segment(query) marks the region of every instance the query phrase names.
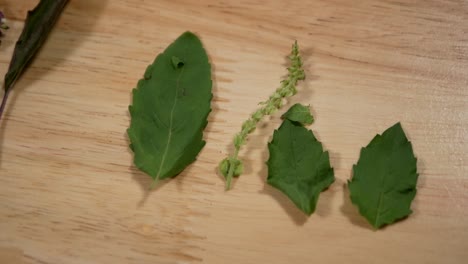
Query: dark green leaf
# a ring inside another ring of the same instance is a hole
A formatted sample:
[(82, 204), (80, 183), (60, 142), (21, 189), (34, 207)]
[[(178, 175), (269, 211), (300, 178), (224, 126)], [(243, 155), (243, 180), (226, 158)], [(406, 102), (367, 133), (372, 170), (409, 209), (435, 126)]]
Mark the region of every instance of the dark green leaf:
[(15, 46), (15, 47), (8, 71), (5, 76), (4, 85), (5, 92), (1, 107), (0, 108), (0, 119), (3, 112), (9, 92), (10, 92), (14, 84), (31, 61), (44, 42), (58, 19), (68, 0), (41, 0), (37, 6), (31, 11), (29, 11), (26, 19), (24, 28)]
[(408, 141), (400, 123), (398, 123), (388, 129), (381, 135), (377, 135), (366, 147), (362, 149), (358, 163), (353, 168), (353, 176), (349, 183), (349, 188), (352, 202), (358, 206), (360, 212), (375, 228), (379, 228), (387, 224), (390, 224), (411, 214), (410, 205), (416, 194), (416, 185), (418, 176), (416, 164), (417, 161), (414, 155), (411, 143)]
[(280, 190), (290, 198), (296, 206), (309, 215), (314, 212), (320, 192), (329, 187), (334, 181), (334, 172), (330, 165), (329, 156), (328, 152), (323, 152), (322, 144), (317, 140), (312, 132), (301, 125), (286, 119), (283, 122), (279, 129), (274, 132), (273, 140), (268, 144), (270, 157), (267, 163), (268, 167), (268, 175), (267, 182)]
[(283, 119), (289, 119), (290, 121), (297, 122), (303, 125), (308, 125), (312, 124), (314, 120), (312, 115), (311, 115), (309, 107), (296, 103), (285, 113), (280, 117)]
[(207, 116), (211, 110), (210, 105), (212, 94), (211, 68), (205, 51), (199, 39), (192, 33), (186, 32), (167, 48), (162, 54), (158, 55), (154, 63), (147, 68), (143, 79), (138, 82), (137, 88), (133, 90), (133, 102), (129, 109), (131, 116), (131, 123), (128, 132), (134, 154), (134, 162), (137, 167), (152, 177), (155, 181), (176, 176), (194, 160), (205, 144), (203, 138), (203, 131), (207, 124)]
[(33, 10), (29, 11), (26, 19), (24, 28), (16, 44), (11, 62), (7, 73), (5, 77), (5, 90), (11, 89), (13, 84), (19, 77), (25, 68), (43, 44), (59, 17), (68, 0), (41, 0), (37, 6)]

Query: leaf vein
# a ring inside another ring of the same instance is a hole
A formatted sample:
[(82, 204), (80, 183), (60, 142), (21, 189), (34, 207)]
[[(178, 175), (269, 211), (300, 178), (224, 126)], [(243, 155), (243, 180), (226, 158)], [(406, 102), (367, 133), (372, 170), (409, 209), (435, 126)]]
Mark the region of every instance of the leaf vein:
[[(162, 169), (165, 163), (166, 158), (169, 150), (169, 147), (171, 143), (173, 133), (173, 121), (174, 111), (175, 111), (178, 100), (179, 95), (178, 97), (180, 82), (180, 80), (183, 75), (185, 67), (182, 67), (181, 71), (177, 79), (176, 84), (176, 91), (173, 105), (171, 110), (169, 122), (168, 135), (168, 139), (166, 145), (157, 174), (155, 180), (158, 180), (160, 177)], [(185, 58), (187, 47), (187, 45), (184, 49), (184, 56)]]

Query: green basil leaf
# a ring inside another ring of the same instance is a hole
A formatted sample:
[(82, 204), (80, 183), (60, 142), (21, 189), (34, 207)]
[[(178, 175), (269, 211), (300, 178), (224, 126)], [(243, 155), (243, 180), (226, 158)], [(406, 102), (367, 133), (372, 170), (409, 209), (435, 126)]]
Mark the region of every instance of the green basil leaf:
[(349, 183), (350, 196), (353, 203), (358, 206), (360, 212), (369, 222), (374, 228), (379, 228), (385, 225), (390, 224), (411, 214), (410, 205), (416, 194), (416, 185), (418, 176), (416, 164), (417, 160), (414, 155), (411, 143), (408, 140), (399, 122), (388, 129), (381, 135), (377, 135), (366, 147), (362, 149), (358, 163), (353, 168), (353, 176)]
[(185, 32), (162, 53), (158, 55), (153, 64), (148, 66), (143, 79), (138, 82), (137, 88), (133, 90), (133, 101), (129, 109), (131, 116), (131, 122), (128, 132), (134, 156), (134, 162), (137, 167), (153, 178), (155, 183), (159, 180), (176, 176), (195, 160), (198, 154), (204, 146), (203, 131), (207, 124), (207, 117), (211, 109), (210, 104), (212, 97), (211, 67), (206, 53), (199, 39), (193, 33)]
[(333, 183), (335, 179), (333, 170), (330, 166), (329, 153), (323, 151), (322, 144), (317, 140), (312, 132), (298, 123), (285, 119), (279, 129), (274, 132), (273, 140), (268, 145), (270, 156), (267, 163), (268, 167), (268, 175), (267, 182), (284, 193), (293, 201), (295, 205), (305, 213), (311, 215), (315, 210), (319, 194)]

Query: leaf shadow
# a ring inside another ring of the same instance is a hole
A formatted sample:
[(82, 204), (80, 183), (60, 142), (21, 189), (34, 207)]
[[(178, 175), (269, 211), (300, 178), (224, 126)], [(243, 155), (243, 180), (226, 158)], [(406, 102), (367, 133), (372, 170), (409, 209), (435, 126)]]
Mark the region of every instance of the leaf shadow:
[[(321, 217), (326, 217), (330, 215), (332, 211), (332, 205), (334, 197), (336, 194), (336, 190), (334, 186), (342, 184), (342, 180), (336, 177), (336, 169), (339, 165), (340, 155), (336, 152), (328, 151), (330, 156), (330, 160), (331, 166), (334, 170), (335, 177), (335, 181), (326, 189), (321, 192), (318, 200), (315, 213)], [(325, 146), (323, 150), (326, 150)]]
[(336, 193), (335, 189), (333, 187), (334, 185), (338, 185), (342, 183), (341, 179), (337, 177), (336, 173), (341, 164), (341, 156), (339, 152), (332, 151), (328, 149), (326, 143), (323, 142), (319, 132), (312, 130), (314, 134), (318, 141), (322, 143), (323, 151), (327, 151), (329, 154), (330, 164), (334, 171), (335, 178), (335, 182), (334, 182), (326, 189), (321, 192), (318, 201), (316, 211), (317, 215), (324, 217), (328, 216), (331, 212), (333, 198)]
[[(334, 168), (335, 175), (336, 177), (336, 169), (341, 167), (341, 154), (338, 152), (332, 151), (326, 148), (325, 144), (322, 141), (322, 143), (324, 147), (324, 151), (328, 151), (329, 155), (330, 163), (331, 167)], [(336, 184), (338, 181), (335, 182), (335, 183)]]
[(294, 223), (299, 226), (303, 226), (307, 221), (310, 217), (307, 215), (295, 206), (293, 202), (284, 194), (280, 191), (267, 184), (265, 184), (263, 190), (259, 192), (262, 194), (267, 194), (273, 197), (289, 216)]
[[(207, 140), (213, 133), (217, 132), (215, 128), (216, 123), (221, 122), (221, 120), (217, 120), (217, 116), (222, 110), (220, 105), (221, 97), (217, 94), (219, 94), (219, 81), (217, 77), (217, 67), (215, 61), (215, 57), (209, 54), (208, 55), (211, 66), (212, 78), (212, 89), (213, 97), (211, 102), (212, 110), (208, 118), (208, 123), (204, 133)], [(220, 179), (220, 180), (224, 181), (225, 179), (218, 170), (218, 161), (215, 161), (214, 172)], [(233, 153), (230, 151), (234, 151), (234, 149), (231, 145), (231, 149), (229, 149), (229, 153)], [(236, 180), (236, 177), (233, 181), (233, 184)], [(219, 162), (222, 160), (220, 158)], [(220, 155), (221, 158), (221, 152)]]
[(419, 158), (417, 160), (417, 164), (418, 178), (416, 188), (416, 195), (413, 201), (412, 200), (411, 208), (413, 212), (410, 216), (417, 216), (419, 212), (418, 208), (422, 198), (419, 194), (418, 196), (419, 189), (425, 188), (427, 179), (428, 178), (424, 177), (424, 176), (426, 172), (426, 165), (425, 161)]
[(375, 231), (375, 230), (366, 220), (363, 216), (361, 216), (359, 212), (357, 207), (351, 202), (349, 190), (347, 186), (347, 183), (343, 183), (342, 185), (343, 193), (342, 191), (343, 197), (343, 204), (341, 208), (341, 212), (346, 216), (353, 225), (370, 230)]
[[(416, 165), (418, 176), (416, 188), (416, 195), (413, 201), (412, 200), (411, 208), (413, 212), (413, 213), (408, 216), (414, 216), (418, 214), (419, 212), (418, 208), (422, 198), (419, 194), (418, 196), (419, 189), (424, 188), (425, 188), (427, 183), (426, 184), (427, 178), (423, 176), (425, 176), (427, 168), (426, 162), (422, 159), (416, 156), (417, 160), (417, 164)], [(411, 131), (411, 127), (410, 125), (407, 127), (409, 128), (405, 130), (405, 133), (409, 142), (411, 142), (413, 149), (413, 153), (417, 153), (414, 147), (414, 142), (412, 139)]]
[[(333, 197), (335, 196), (336, 192), (330, 187), (322, 191), (319, 195), (319, 196), (314, 214), (318, 215), (318, 216), (323, 218), (327, 217), (331, 214), (332, 210), (332, 205)], [(331, 184), (337, 184), (337, 181)]]
[[(0, 123), (0, 169), (3, 157), (5, 134), (8, 121), (14, 110), (14, 105), (23, 91), (29, 87), (42, 77), (64, 62), (91, 34), (93, 28), (105, 7), (108, 0), (97, 1), (89, 0), (82, 0), (78, 1), (70, 1), (65, 8), (59, 19), (45, 42), (32, 61), (30, 66), (23, 72), (13, 88), (7, 103), (6, 108)], [(68, 28), (73, 28), (76, 32), (77, 37), (67, 38), (68, 42), (66, 45), (61, 45), (62, 40), (59, 34), (70, 34)], [(31, 70), (35, 72), (34, 78), (28, 77)], [(1, 86), (3, 87), (4, 81), (2, 77)], [(44, 58), (44, 60), (38, 60), (37, 57)], [(14, 9), (6, 6), (5, 9)], [(23, 19), (26, 20), (26, 12)], [(59, 26), (62, 31), (58, 30)]]

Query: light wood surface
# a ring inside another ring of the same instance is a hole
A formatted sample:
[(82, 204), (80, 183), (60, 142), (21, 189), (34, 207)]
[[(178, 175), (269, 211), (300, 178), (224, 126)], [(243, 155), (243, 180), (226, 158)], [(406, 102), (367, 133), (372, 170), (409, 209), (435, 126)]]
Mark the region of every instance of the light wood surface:
[[(0, 130), (0, 263), (74, 264), (95, 263), (443, 263), (467, 263), (468, 252), (468, 1), (325, 0), (317, 1), (202, 1), (72, 0), (40, 53), (16, 86)], [(150, 178), (134, 167), (125, 132), (129, 124), (128, 106), (133, 88), (149, 63), (170, 43), (186, 30), (194, 31), (202, 39), (213, 65), (214, 91), (213, 108), (205, 134), (207, 144), (196, 161), (174, 180), (165, 182), (149, 193)], [(299, 102), (311, 105), (316, 121), (311, 127), (330, 154), (337, 181), (320, 196), (316, 213), (307, 219), (282, 193), (265, 184), (268, 153), (266, 145), (280, 122), (279, 113), (264, 121), (241, 152), (247, 171), (235, 182), (233, 191), (224, 192), (224, 183), (216, 172), (217, 163), (228, 154), (233, 136), (258, 103), (274, 91), (285, 74), (286, 56), (296, 38), (304, 56), (307, 79), (287, 105)], [(414, 212), (408, 219), (375, 232), (350, 202), (345, 185), (360, 151), (373, 137), (398, 121), (402, 123), (416, 153), (420, 175), (417, 195), (412, 207)], [(37, 1), (0, 0), (0, 7), (9, 19), (10, 27), (0, 47), (0, 76), (6, 72), (15, 42), (23, 27), (26, 13)]]

